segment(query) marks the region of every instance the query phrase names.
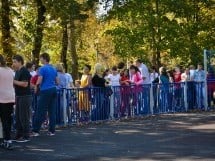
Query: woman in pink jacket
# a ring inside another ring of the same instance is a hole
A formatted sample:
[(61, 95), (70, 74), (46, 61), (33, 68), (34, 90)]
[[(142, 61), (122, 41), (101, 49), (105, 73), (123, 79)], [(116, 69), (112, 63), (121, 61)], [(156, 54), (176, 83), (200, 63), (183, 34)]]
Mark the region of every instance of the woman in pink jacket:
[(141, 74), (138, 68), (139, 67), (137, 67), (133, 65), (131, 65), (130, 68), (130, 83), (133, 85), (142, 85), (143, 83), (143, 78), (142, 80)]
[(6, 63), (2, 55), (0, 53), (0, 118), (2, 122), (3, 132), (3, 142), (1, 143), (1, 147), (4, 148), (8, 149), (12, 149), (10, 131), (11, 133), (12, 119), (13, 107), (15, 100), (15, 92), (13, 86), (13, 73), (12, 69), (6, 66)]
[(134, 115), (139, 115), (141, 112), (142, 106), (141, 99), (142, 101), (141, 97), (144, 95), (142, 95), (143, 89), (143, 80), (141, 76), (141, 74), (139, 70), (136, 66), (132, 65), (130, 67), (130, 81), (129, 81), (131, 85), (131, 90), (132, 94), (131, 99), (132, 104), (131, 115), (136, 114)]

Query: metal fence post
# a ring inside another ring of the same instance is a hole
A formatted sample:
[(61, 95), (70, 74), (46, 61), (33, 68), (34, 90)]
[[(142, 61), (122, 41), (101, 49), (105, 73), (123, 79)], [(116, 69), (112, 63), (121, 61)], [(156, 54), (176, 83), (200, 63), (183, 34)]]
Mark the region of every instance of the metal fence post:
[[(208, 98), (207, 83), (207, 78), (205, 78), (204, 83), (205, 96), (204, 99), (204, 106), (206, 112), (208, 108)], [(207, 51), (205, 48), (204, 53), (204, 70), (206, 74), (207, 72)]]
[(188, 111), (188, 103), (187, 100), (188, 102), (187, 95), (187, 81), (185, 81), (184, 88), (184, 99), (185, 111)]
[(109, 87), (112, 89), (113, 93), (110, 97), (110, 118), (111, 120), (114, 119), (114, 105), (115, 95), (116, 91), (115, 93), (116, 89), (116, 87)]
[(154, 99), (153, 88), (153, 84), (150, 84), (150, 111), (153, 116), (154, 113), (154, 109), (153, 111), (154, 103)]
[(66, 95), (67, 89), (63, 89), (63, 115), (64, 125), (66, 125), (67, 121), (67, 104)]

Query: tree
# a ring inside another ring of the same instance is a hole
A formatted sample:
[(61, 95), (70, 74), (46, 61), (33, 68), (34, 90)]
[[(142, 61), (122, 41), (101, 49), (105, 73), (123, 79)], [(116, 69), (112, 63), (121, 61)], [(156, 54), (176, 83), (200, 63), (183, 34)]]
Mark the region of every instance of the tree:
[[(135, 56), (141, 57), (147, 61), (152, 60), (152, 64), (159, 66), (162, 64), (170, 65), (171, 60), (176, 60), (177, 64), (181, 63), (187, 65), (191, 63), (195, 63), (201, 59), (202, 59), (202, 51), (204, 47), (211, 48), (214, 40), (214, 33), (212, 27), (214, 23), (212, 4), (212, 0), (206, 1), (202, 0), (194, 1), (185, 1), (153, 0), (149, 1), (145, 0), (140, 1), (136, 0), (118, 0), (116, 3), (108, 13), (109, 19), (118, 19), (121, 23), (116, 27), (108, 31), (107, 33), (111, 34), (114, 38), (116, 53), (126, 57), (128, 53)], [(205, 39), (201, 39), (203, 35)], [(211, 36), (207, 35), (210, 33)]]
[(12, 39), (10, 31), (10, 4), (9, 0), (1, 0), (1, 26), (2, 30), (1, 31), (2, 34), (1, 43), (3, 50), (4, 55), (6, 56), (6, 60), (9, 66), (12, 65), (12, 57), (14, 54), (12, 47)]
[(62, 25), (62, 31), (63, 35), (62, 38), (62, 42), (61, 57), (61, 61), (64, 65), (65, 71), (66, 72), (68, 71), (67, 58), (68, 43), (68, 31), (67, 24), (63, 24), (65, 25)]
[(78, 27), (80, 27), (81, 23), (82, 22), (86, 20), (88, 16), (84, 13), (88, 10), (89, 6), (93, 6), (94, 2), (91, 0), (84, 3), (80, 2), (82, 1), (69, 0), (63, 1), (55, 0), (53, 1), (46, 1), (45, 5), (49, 7), (49, 12), (54, 19), (55, 19), (59, 18), (62, 26), (62, 31), (63, 35), (62, 39), (61, 60), (64, 64), (64, 65), (67, 69), (67, 45), (69, 46), (68, 47), (71, 59), (72, 72), (74, 79), (78, 79), (78, 65), (77, 44), (77, 38), (79, 33), (78, 31)]
[(45, 15), (46, 9), (44, 5), (43, 4), (42, 0), (35, 0), (35, 1), (37, 8), (37, 15), (36, 26), (36, 30), (34, 36), (33, 51), (32, 49), (33, 61), (34, 63), (39, 64), (39, 55), (41, 50), (43, 37), (43, 32), (45, 20)]

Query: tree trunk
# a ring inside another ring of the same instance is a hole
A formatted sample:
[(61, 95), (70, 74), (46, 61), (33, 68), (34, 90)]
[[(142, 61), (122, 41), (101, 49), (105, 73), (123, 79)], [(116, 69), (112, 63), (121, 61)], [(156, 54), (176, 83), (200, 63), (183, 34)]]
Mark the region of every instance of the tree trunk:
[(37, 14), (36, 29), (34, 37), (34, 41), (32, 53), (33, 58), (33, 62), (37, 64), (39, 64), (39, 55), (41, 50), (43, 37), (43, 32), (45, 19), (45, 15), (46, 9), (42, 2), (42, 0), (35, 0), (37, 7)]
[(6, 61), (9, 67), (10, 66), (12, 65), (12, 58), (14, 54), (12, 48), (11, 44), (12, 40), (10, 32), (10, 7), (9, 0), (1, 0), (2, 5), (1, 12), (1, 20), (2, 36), (1, 43), (3, 51), (4, 56), (5, 54)]
[(61, 61), (64, 65), (65, 71), (66, 73), (68, 69), (67, 62), (67, 56), (68, 42), (68, 35), (67, 28), (67, 24), (63, 24), (65, 25), (62, 25), (63, 29), (62, 33), (63, 31), (62, 42), (61, 57)]
[(156, 67), (158, 70), (160, 66), (161, 68), (162, 63), (161, 65), (161, 59), (160, 50), (157, 50), (156, 53)]
[(157, 29), (156, 36), (157, 34), (156, 38), (157, 36), (156, 45), (156, 64), (158, 69), (161, 65), (161, 54), (160, 56), (161, 49), (160, 51), (161, 47), (161, 40), (162, 42), (161, 38), (160, 23), (161, 23), (160, 18), (161, 17), (159, 9), (159, 0), (156, 0), (156, 13), (157, 17), (156, 22)]
[(74, 80), (77, 80), (79, 78), (78, 67), (78, 58), (76, 50), (76, 42), (75, 27), (74, 19), (71, 19), (69, 29), (69, 38), (68, 36), (69, 40), (69, 48), (72, 60), (72, 75)]

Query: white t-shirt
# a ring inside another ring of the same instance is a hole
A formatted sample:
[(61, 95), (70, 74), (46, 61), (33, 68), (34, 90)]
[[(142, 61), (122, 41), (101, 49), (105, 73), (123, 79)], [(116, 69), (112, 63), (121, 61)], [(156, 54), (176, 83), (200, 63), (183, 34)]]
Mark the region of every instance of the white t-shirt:
[(194, 75), (196, 70), (195, 69), (191, 69), (190, 72), (190, 79), (193, 80), (194, 79)]
[(71, 87), (71, 83), (73, 83), (73, 79), (71, 75), (72, 74), (66, 73), (65, 72), (67, 83), (67, 88)]
[(13, 70), (7, 67), (0, 67), (0, 103), (14, 103), (15, 101), (15, 91), (13, 85), (14, 76), (13, 75)]
[(150, 83), (150, 76), (149, 71), (146, 65), (142, 63), (139, 68), (140, 72), (141, 72), (141, 76), (144, 77), (146, 78), (143, 80), (143, 84), (147, 84)]
[(150, 73), (150, 80), (151, 84), (157, 77), (158, 79), (159, 74), (156, 72), (154, 73)]
[(113, 86), (120, 86), (120, 74), (115, 75), (111, 74), (110, 75), (109, 73), (108, 78), (110, 81), (110, 85)]
[(32, 71), (31, 70), (30, 75), (33, 77), (37, 74), (36, 71)]
[(186, 73), (182, 73), (181, 76), (181, 82), (184, 82), (188, 80), (188, 75)]

